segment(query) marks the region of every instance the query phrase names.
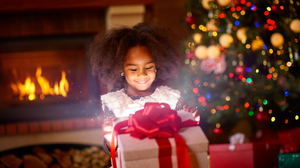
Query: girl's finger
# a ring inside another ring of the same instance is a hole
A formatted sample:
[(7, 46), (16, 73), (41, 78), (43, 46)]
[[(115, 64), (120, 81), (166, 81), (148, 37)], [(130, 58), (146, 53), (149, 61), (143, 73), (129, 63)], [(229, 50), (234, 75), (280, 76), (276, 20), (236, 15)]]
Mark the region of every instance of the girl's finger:
[(190, 111), (193, 113), (197, 112), (196, 113), (199, 111), (198, 110), (197, 108), (194, 108)]
[(200, 121), (200, 115), (199, 115), (195, 117), (195, 122), (196, 120), (199, 125)]

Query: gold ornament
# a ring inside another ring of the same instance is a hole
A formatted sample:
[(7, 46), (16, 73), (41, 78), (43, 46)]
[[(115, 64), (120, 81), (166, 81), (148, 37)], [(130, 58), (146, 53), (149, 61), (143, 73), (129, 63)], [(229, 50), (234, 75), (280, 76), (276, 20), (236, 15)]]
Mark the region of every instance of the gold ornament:
[(201, 60), (207, 58), (207, 47), (203, 45), (199, 45), (201, 46), (197, 46), (195, 50), (195, 56), (199, 59)]
[(215, 19), (211, 19), (206, 25), (207, 31), (217, 31), (218, 29), (217, 25), (216, 27), (216, 23)]
[(244, 28), (239, 28), (241, 29), (237, 30), (236, 34), (237, 38), (241, 41), (246, 41), (247, 39), (247, 35), (246, 34), (247, 28), (243, 27)]
[(218, 4), (221, 6), (226, 7), (224, 6), (229, 6), (231, 2), (231, 0), (217, 0)]
[(208, 58), (213, 59), (218, 58), (220, 55), (220, 51), (219, 47), (218, 47), (214, 45), (210, 45), (207, 50), (207, 54)]
[(262, 49), (264, 44), (263, 40), (259, 39), (257, 40), (253, 40), (251, 44), (251, 47), (252, 51), (255, 51), (259, 49)]
[(290, 23), (290, 28), (293, 32), (298, 33), (300, 33), (300, 20), (299, 19), (295, 19), (291, 21), (293, 22)]
[(210, 8), (209, 2), (210, 4), (210, 2), (214, 2), (214, 0), (202, 0), (202, 5), (205, 9), (209, 10)]
[(279, 33), (275, 33), (271, 35), (270, 39), (271, 43), (274, 47), (278, 47), (282, 46), (284, 42), (284, 39), (283, 35), (282, 35)]
[(219, 39), (219, 41), (220, 45), (224, 47), (225, 48), (229, 48), (233, 42), (234, 40), (232, 36), (230, 34), (226, 33), (224, 34), (222, 34)]
[(200, 44), (202, 39), (202, 34), (198, 33), (195, 33), (193, 36), (193, 41), (194, 39), (195, 43)]

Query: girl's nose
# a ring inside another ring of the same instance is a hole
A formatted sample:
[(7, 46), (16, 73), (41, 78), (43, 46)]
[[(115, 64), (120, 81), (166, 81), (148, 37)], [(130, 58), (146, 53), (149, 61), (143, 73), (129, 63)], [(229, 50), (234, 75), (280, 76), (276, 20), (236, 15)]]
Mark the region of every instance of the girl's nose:
[(140, 71), (138, 75), (141, 76), (146, 76), (147, 74), (145, 69), (144, 69), (140, 70)]

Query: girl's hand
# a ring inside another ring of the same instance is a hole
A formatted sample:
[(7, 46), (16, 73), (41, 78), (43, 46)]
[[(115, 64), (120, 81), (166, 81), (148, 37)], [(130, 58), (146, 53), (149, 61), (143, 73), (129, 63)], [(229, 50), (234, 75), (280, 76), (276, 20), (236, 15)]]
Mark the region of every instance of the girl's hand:
[(113, 124), (113, 123), (116, 118), (117, 117), (111, 117), (103, 119), (102, 129), (103, 131), (103, 135), (106, 141), (108, 146), (110, 146), (112, 140)]
[(193, 108), (189, 106), (185, 105), (183, 106), (183, 110), (187, 112), (192, 113), (192, 114), (195, 119), (195, 122), (196, 120), (199, 124), (200, 122), (200, 115), (198, 113), (198, 109), (197, 108)]

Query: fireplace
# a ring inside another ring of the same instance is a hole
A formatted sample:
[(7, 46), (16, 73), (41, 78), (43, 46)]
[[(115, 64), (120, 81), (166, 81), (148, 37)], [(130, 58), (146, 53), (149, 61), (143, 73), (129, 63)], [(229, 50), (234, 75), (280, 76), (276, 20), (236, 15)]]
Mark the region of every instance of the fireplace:
[(88, 59), (86, 55), (88, 43), (93, 39), (92, 35), (75, 35), (63, 37), (49, 37), (25, 39), (24, 38), (16, 39), (7, 39), (1, 42), (0, 63), (1, 72), (0, 79), (1, 83), (0, 108), (1, 123), (41, 120), (47, 120), (69, 118), (87, 117), (100, 115), (99, 94), (100, 96), (97, 77), (92, 77)]
[(134, 24), (144, 18), (149, 21), (153, 19), (153, 0), (131, 0), (127, 1), (111, 0), (96, 0), (83, 1), (75, 0), (71, 2), (63, 0), (48, 0), (40, 2), (25, 0), (16, 4), (14, 1), (5, 0), (0, 2), (0, 129), (0, 152), (8, 150), (30, 146), (54, 144), (77, 144), (101, 146), (103, 141), (101, 108), (99, 102), (100, 95), (106, 93), (106, 87), (101, 84), (97, 77), (91, 75), (89, 61), (86, 55), (88, 44), (92, 41), (95, 34), (104, 30), (114, 23), (118, 24), (124, 21)]
[[(74, 118), (95, 117), (101, 115), (99, 100), (100, 95), (106, 92), (106, 87), (100, 87), (101, 83), (96, 77), (92, 77), (88, 59), (86, 56), (88, 45), (92, 40), (95, 34), (105, 30), (113, 25), (124, 24), (132, 25), (143, 20), (148, 21), (153, 20), (153, 0), (138, 0), (118, 1), (120, 0), (82, 1), (76, 0), (71, 3), (69, 1), (51, 0), (40, 2), (25, 0), (17, 4), (8, 0), (0, 1), (0, 112), (0, 136), (1, 134), (1, 124)], [(7, 127), (5, 129), (7, 133)]]

